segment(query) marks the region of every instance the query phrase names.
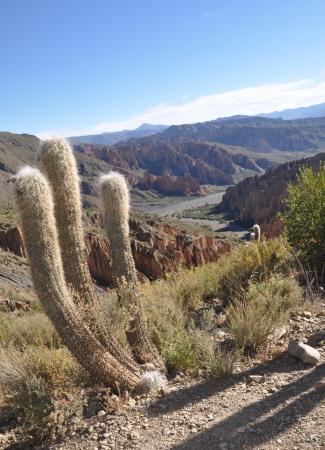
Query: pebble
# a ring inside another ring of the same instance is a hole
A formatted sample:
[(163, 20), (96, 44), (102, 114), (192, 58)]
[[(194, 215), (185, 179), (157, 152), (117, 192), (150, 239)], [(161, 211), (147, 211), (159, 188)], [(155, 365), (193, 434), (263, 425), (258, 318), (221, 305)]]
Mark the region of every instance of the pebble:
[(137, 431), (133, 430), (132, 430), (129, 435), (130, 439), (133, 440), (137, 440), (140, 438), (140, 434)]
[(288, 328), (286, 326), (283, 326), (279, 327), (274, 330), (273, 337), (276, 342), (281, 340), (287, 333), (288, 332)]
[(261, 383), (263, 380), (265, 378), (261, 375), (249, 375), (248, 379), (250, 382)]

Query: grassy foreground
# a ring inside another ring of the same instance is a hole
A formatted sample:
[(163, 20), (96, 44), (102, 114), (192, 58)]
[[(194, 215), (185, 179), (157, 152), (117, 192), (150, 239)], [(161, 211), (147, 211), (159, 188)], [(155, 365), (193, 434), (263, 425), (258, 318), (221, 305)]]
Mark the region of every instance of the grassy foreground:
[[(237, 246), (230, 255), (222, 256), (217, 262), (189, 270), (182, 269), (177, 273), (155, 282), (142, 284), (141, 289), (153, 339), (165, 361), (169, 378), (181, 373), (191, 377), (201, 376), (217, 378), (231, 373), (235, 362), (271, 347), (274, 330), (287, 322), (291, 311), (305, 302), (304, 290), (297, 281), (298, 272), (294, 258), (285, 241), (277, 239), (264, 242)], [(17, 313), (4, 310), (0, 312), (0, 403), (2, 410), (13, 417), (26, 429), (40, 437), (55, 437), (73, 416), (84, 414), (90, 399), (100, 387), (85, 372), (61, 343), (52, 325), (35, 299), (29, 312)], [(102, 298), (105, 305), (107, 324), (124, 345), (128, 345), (124, 334), (129, 319), (127, 313), (119, 306), (115, 292), (111, 291)], [(110, 396), (107, 390), (106, 407), (109, 408)]]

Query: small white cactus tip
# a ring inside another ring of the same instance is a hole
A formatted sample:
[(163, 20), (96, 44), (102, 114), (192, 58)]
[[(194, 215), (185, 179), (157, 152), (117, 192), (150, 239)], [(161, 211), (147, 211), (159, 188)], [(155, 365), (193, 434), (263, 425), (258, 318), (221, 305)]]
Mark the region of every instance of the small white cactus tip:
[(111, 171), (109, 173), (101, 175), (99, 179), (99, 183), (100, 187), (104, 187), (106, 185), (115, 185), (124, 186), (127, 184), (124, 175), (120, 174), (119, 172)]
[(29, 166), (25, 166), (23, 167), (10, 179), (14, 182), (30, 177), (38, 176), (40, 173), (38, 169)]
[(65, 152), (68, 151), (68, 152), (72, 151), (71, 148), (70, 144), (65, 138), (61, 137), (53, 137), (53, 138), (42, 141), (40, 144), (39, 158), (42, 158), (42, 154), (43, 155), (51, 154), (52, 156), (57, 154), (60, 155)]
[(135, 390), (139, 394), (147, 393), (151, 391), (157, 391), (161, 389), (166, 385), (167, 381), (165, 376), (158, 370), (153, 370), (151, 371), (146, 372), (141, 376), (140, 380), (137, 385)]

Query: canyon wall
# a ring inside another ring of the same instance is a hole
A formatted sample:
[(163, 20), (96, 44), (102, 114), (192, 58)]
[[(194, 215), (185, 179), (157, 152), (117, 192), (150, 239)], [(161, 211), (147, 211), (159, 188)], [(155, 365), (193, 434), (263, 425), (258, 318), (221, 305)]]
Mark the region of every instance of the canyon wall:
[(295, 182), (300, 169), (304, 166), (312, 167), (313, 170), (319, 170), (320, 166), (325, 160), (325, 153), (321, 153), (316, 156), (283, 164), (259, 177), (257, 176), (247, 178), (238, 184), (227, 189), (220, 204), (216, 208), (216, 212), (220, 213), (224, 213), (231, 216), (239, 221), (241, 225), (248, 227), (256, 223), (260, 225), (266, 237), (274, 237), (279, 235), (283, 230), (283, 225), (279, 218), (279, 214), (286, 209), (285, 200), (287, 196), (287, 187), (289, 182)]

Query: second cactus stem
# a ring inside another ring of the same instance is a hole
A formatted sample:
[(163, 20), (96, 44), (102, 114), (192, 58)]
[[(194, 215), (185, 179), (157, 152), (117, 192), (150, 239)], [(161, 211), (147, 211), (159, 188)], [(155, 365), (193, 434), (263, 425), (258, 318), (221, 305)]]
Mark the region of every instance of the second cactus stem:
[(104, 224), (106, 233), (110, 243), (112, 255), (112, 272), (114, 281), (119, 291), (119, 296), (123, 305), (131, 312), (131, 318), (129, 330), (127, 332), (128, 340), (135, 358), (140, 364), (150, 363), (156, 367), (164, 370), (164, 363), (156, 348), (152, 342), (139, 291), (138, 286), (137, 274), (131, 248), (129, 234), (129, 215), (130, 203), (128, 186), (124, 177), (120, 173), (112, 172), (107, 175), (102, 176), (100, 182), (102, 203), (104, 211)]

